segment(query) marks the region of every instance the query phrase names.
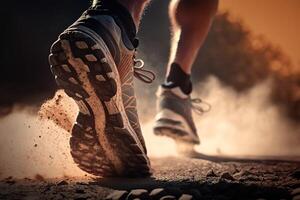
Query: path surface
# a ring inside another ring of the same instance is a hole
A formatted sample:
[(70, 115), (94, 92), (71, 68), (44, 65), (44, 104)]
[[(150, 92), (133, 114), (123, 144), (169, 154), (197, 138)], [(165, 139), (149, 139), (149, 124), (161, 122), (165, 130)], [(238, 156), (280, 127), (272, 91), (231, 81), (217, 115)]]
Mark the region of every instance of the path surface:
[(173, 157), (152, 159), (153, 173), (153, 177), (142, 179), (96, 179), (88, 177), (84, 178), (72, 178), (45, 180), (41, 177), (37, 177), (36, 180), (26, 179), (20, 180), (16, 180), (12, 177), (5, 179), (0, 182), (0, 199), (88, 199), (134, 199), (138, 197), (142, 199), (231, 199), (295, 199), (300, 198), (300, 162), (290, 162), (246, 160), (234, 160), (211, 157), (205, 158), (213, 161), (199, 159), (205, 155), (194, 155), (194, 158), (177, 158)]

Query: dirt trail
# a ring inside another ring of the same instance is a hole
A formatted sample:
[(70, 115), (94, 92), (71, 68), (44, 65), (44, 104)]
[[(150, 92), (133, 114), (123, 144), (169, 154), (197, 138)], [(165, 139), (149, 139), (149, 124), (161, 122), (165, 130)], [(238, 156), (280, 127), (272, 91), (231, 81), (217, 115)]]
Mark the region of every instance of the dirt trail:
[(0, 184), (0, 199), (101, 199), (119, 197), (119, 199), (133, 199), (137, 197), (141, 199), (159, 199), (170, 195), (169, 199), (179, 199), (183, 194), (186, 199), (262, 199), (292, 199), (292, 194), (297, 195), (297, 190), (300, 186), (300, 162), (294, 162), (254, 161), (249, 160), (242, 162), (215, 162), (198, 159), (171, 157), (164, 158), (152, 158), (153, 174), (151, 177), (142, 179), (128, 179), (114, 178), (96, 179), (92, 177), (78, 178), (70, 178), (42, 180), (40, 176), (37, 180), (26, 179), (16, 180), (12, 177), (2, 180)]

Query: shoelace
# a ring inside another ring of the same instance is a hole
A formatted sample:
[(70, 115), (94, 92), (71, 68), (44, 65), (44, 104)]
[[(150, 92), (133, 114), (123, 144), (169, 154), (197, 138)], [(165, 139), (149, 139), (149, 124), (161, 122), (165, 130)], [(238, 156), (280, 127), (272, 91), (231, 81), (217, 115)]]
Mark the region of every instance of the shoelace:
[(151, 83), (155, 80), (156, 76), (155, 73), (149, 70), (143, 69), (144, 65), (144, 61), (142, 59), (138, 59), (134, 58), (134, 68), (133, 66), (134, 72), (134, 76), (140, 80), (146, 83)]
[[(149, 70), (143, 69), (145, 63), (144, 62), (142, 59), (137, 59), (135, 58), (133, 59), (134, 63), (134, 76), (140, 80), (146, 83), (151, 83), (155, 80), (156, 76), (155, 73)], [(199, 98), (195, 98), (190, 100), (192, 109), (198, 114), (201, 115), (206, 112), (208, 112), (210, 111), (212, 106), (207, 102), (206, 102)]]
[(198, 114), (201, 115), (206, 112), (209, 112), (211, 110), (212, 106), (207, 102), (206, 102), (199, 98), (195, 98), (190, 100), (191, 102), (191, 106), (194, 111)]
[[(155, 73), (149, 70), (143, 69), (143, 68), (145, 64), (143, 60), (134, 58), (133, 60), (134, 62), (134, 76), (140, 80), (146, 83), (152, 83), (155, 79), (156, 77)], [(201, 115), (206, 112), (208, 112), (210, 111), (212, 106), (207, 102), (206, 102), (199, 98), (195, 98), (190, 100), (192, 109), (198, 114)]]

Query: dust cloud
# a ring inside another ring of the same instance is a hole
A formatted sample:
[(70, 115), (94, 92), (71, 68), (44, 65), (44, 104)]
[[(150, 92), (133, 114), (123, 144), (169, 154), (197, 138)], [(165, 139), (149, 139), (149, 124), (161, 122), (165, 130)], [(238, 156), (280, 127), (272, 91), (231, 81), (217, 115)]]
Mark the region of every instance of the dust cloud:
[(202, 152), (227, 155), (246, 155), (293, 156), (300, 156), (300, 126), (290, 121), (276, 105), (272, 103), (271, 97), (271, 88), (273, 83), (271, 79), (265, 81), (257, 85), (244, 93), (237, 93), (232, 89), (223, 87), (221, 82), (212, 77), (208, 79), (207, 84), (197, 87), (202, 89), (198, 91), (198, 95), (203, 97), (206, 101), (210, 102), (213, 108), (211, 111), (203, 116), (196, 116), (197, 126), (202, 143), (197, 149)]
[(31, 115), (23, 111), (15, 112), (0, 120), (0, 126), (0, 174), (0, 178), (11, 176), (19, 178), (23, 178), (25, 177), (32, 178), (39, 174), (44, 177), (71, 176), (81, 176), (84, 174), (74, 165), (69, 153), (69, 136), (68, 132), (58, 126), (53, 122), (48, 120), (46, 121), (41, 121), (37, 115)]
[[(202, 153), (224, 155), (252, 155), (300, 156), (300, 127), (286, 119), (279, 108), (270, 102), (272, 80), (268, 80), (240, 94), (228, 87), (224, 87), (217, 78), (211, 77), (203, 84), (196, 85), (193, 95), (204, 99), (212, 104), (212, 111), (200, 116), (194, 115), (201, 141), (201, 145), (195, 148)], [(11, 176), (19, 178), (34, 177), (38, 174), (46, 178), (85, 176), (85, 173), (76, 167), (69, 152), (69, 143), (70, 131), (78, 110), (74, 101), (66, 96), (62, 91), (58, 91), (53, 99), (49, 100), (43, 104), (38, 114), (22, 110), (16, 110), (9, 115), (0, 119), (0, 178)], [(152, 126), (154, 119), (155, 112), (153, 108), (146, 116), (142, 116), (142, 128), (150, 157), (177, 156), (175, 143), (171, 139), (154, 136), (152, 132)], [(153, 95), (138, 100), (145, 106), (147, 101), (152, 105), (155, 100)]]

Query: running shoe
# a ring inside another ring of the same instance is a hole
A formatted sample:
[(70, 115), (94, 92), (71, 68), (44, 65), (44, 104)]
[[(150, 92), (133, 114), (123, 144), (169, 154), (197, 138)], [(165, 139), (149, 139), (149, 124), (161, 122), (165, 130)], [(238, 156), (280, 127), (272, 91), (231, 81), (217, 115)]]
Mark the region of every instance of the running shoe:
[[(163, 136), (167, 136), (175, 140), (178, 144), (182, 143), (195, 145), (200, 143), (195, 124), (192, 115), (192, 110), (194, 110), (200, 114), (209, 110), (211, 106), (200, 99), (191, 99), (190, 95), (183, 93), (179, 87), (170, 87), (162, 85), (159, 88), (157, 92), (157, 114), (155, 119), (154, 132), (156, 135)], [(198, 104), (205, 104), (206, 107), (203, 106)]]
[(72, 130), (70, 141), (71, 154), (75, 163), (84, 171), (94, 175), (103, 177), (116, 176), (136, 177), (147, 176), (151, 174), (150, 165), (136, 110), (136, 102), (133, 84), (134, 75), (149, 83), (153, 78), (143, 74), (142, 61), (135, 59), (136, 50), (138, 43), (136, 36), (136, 28), (131, 16), (127, 10), (115, 1), (102, 1), (88, 9), (76, 22), (65, 30), (51, 47), (49, 59), (51, 70), (59, 87), (63, 89), (68, 96), (75, 100), (80, 110)]

